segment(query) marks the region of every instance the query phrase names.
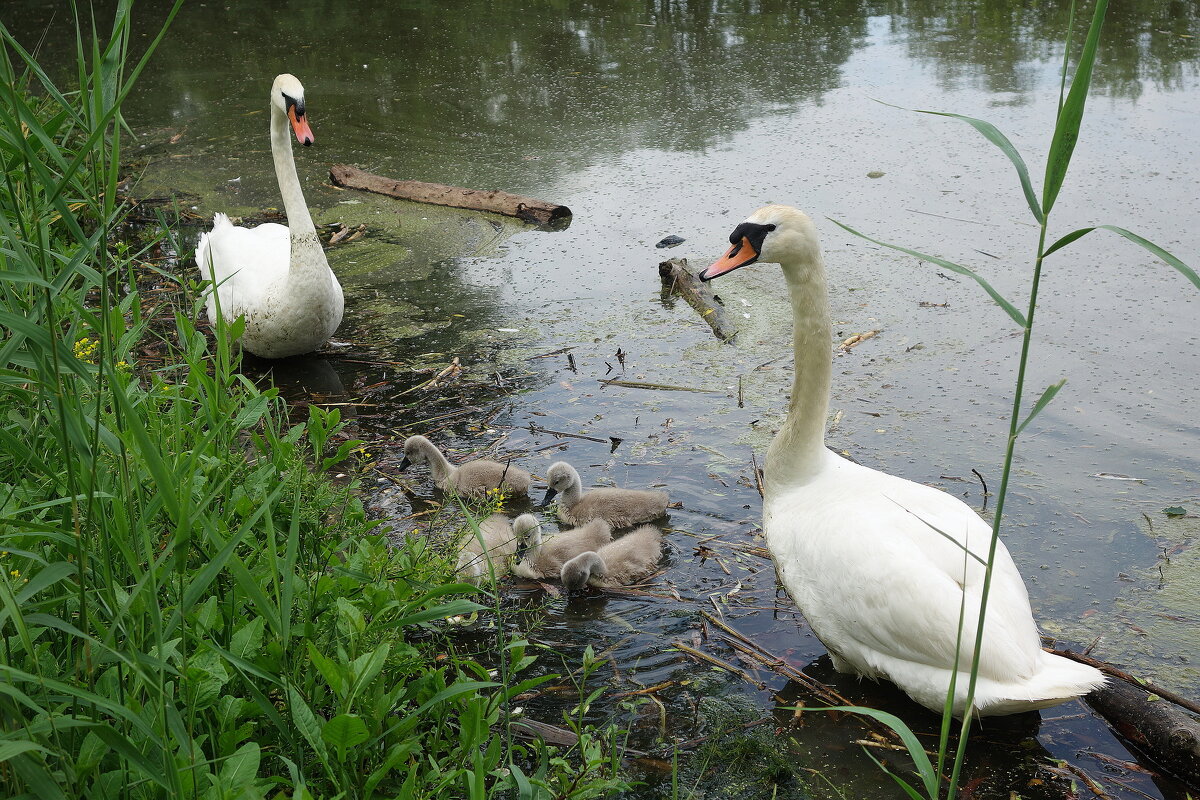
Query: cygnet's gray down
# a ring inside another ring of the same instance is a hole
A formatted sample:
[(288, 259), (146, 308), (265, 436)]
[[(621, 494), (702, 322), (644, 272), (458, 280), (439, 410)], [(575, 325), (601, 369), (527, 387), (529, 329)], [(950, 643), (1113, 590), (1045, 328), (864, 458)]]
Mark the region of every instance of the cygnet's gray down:
[(457, 573), (462, 580), (479, 586), (485, 578), (493, 574), (498, 578), (508, 572), (510, 558), (516, 554), (518, 542), (514, 529), (505, 515), (494, 514), (480, 522), (478, 537), (473, 529), (464, 534), (457, 564)]
[(526, 514), (518, 517), (513, 528), (528, 548), (523, 556), (512, 568), (513, 574), (534, 580), (555, 579), (559, 577), (563, 564), (580, 553), (598, 549), (612, 541), (611, 527), (603, 520), (597, 519), (577, 528), (543, 539), (540, 524), (533, 515)]
[(593, 552), (584, 552), (563, 564), (560, 575), (562, 582), (568, 591), (578, 591), (586, 585), (605, 588), (629, 586), (645, 578), (657, 569), (662, 555), (662, 533), (656, 526), (644, 525)]
[(416, 435), (408, 438), (404, 444), (404, 457), (400, 466), (401, 472), (411, 465), (429, 464), (432, 477), (436, 485), (442, 490), (470, 497), (482, 497), (488, 490), (499, 489), (504, 493), (522, 495), (527, 493), (532, 481), (531, 475), (526, 471), (512, 465), (484, 459), (475, 460), (457, 467), (451, 464), (440, 450), (427, 437)]
[(569, 524), (580, 525), (594, 519), (603, 519), (613, 527), (618, 529), (657, 519), (665, 514), (669, 495), (663, 491), (638, 490), (619, 488), (594, 488), (584, 492), (578, 472), (566, 462), (557, 462), (548, 469), (546, 477), (549, 486), (543, 505), (558, 495), (558, 516)]

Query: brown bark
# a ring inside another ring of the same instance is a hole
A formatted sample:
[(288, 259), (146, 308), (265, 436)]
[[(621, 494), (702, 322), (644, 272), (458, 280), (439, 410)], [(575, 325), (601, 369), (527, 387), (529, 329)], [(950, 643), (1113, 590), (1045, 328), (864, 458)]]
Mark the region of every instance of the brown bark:
[(659, 264), (659, 271), (665, 292), (678, 292), (693, 307), (710, 326), (717, 338), (728, 343), (737, 333), (737, 329), (712, 291), (688, 269), (686, 259), (670, 259)]
[(1173, 703), (1123, 680), (1110, 679), (1104, 687), (1086, 696), (1086, 700), (1140, 756), (1164, 772), (1183, 781), (1193, 788), (1200, 788), (1200, 722)]
[(545, 225), (569, 218), (572, 212), (567, 207), (497, 190), (478, 190), (410, 180), (395, 180), (374, 174), (346, 165), (336, 165), (330, 168), (330, 180), (337, 186), (373, 192), (400, 199), (500, 214), (515, 217), (532, 224)]

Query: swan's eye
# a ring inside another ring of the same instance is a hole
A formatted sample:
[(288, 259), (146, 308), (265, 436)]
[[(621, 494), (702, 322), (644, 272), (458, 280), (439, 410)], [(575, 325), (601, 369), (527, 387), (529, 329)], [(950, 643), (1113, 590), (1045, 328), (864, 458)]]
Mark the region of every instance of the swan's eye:
[(763, 241), (768, 233), (775, 230), (777, 226), (773, 224), (760, 224), (749, 222), (743, 222), (736, 227), (729, 237), (730, 244), (739, 245), (746, 238), (757, 253), (761, 252)]
[(305, 107), (303, 99), (298, 100), (285, 93), (281, 92), (284, 101), (285, 111), (290, 111), (294, 108), (296, 118), (302, 118), (305, 114)]

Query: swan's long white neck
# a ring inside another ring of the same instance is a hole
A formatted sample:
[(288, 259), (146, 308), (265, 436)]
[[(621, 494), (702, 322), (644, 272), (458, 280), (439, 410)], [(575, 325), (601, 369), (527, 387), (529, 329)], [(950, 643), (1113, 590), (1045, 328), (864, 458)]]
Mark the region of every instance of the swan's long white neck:
[(794, 260), (781, 264), (788, 286), (793, 311), (795, 370), (787, 419), (768, 450), (765, 473), (767, 491), (803, 483), (815, 475), (826, 455), (824, 436), (831, 380), (831, 349), (832, 333), (826, 275), (819, 248), (813, 241), (811, 250), (795, 254)]
[(270, 129), (272, 153), (276, 175), (289, 226), (293, 239), (299, 234), (315, 232), (315, 227), (305, 201), (292, 155), (290, 126), (287, 116), (276, 104), (272, 102)]

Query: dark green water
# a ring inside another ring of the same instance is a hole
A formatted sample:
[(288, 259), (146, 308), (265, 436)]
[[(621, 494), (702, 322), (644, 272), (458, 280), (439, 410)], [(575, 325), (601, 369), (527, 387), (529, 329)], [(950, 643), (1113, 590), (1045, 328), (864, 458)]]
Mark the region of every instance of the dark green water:
[[(1038, 181), (1054, 117), (1066, 11), (1057, 4), (961, 2), (811, 2), (188, 3), (127, 107), (143, 194), (179, 193), (197, 213), (253, 211), (279, 205), (268, 152), (266, 94), (274, 74), (288, 70), (303, 80), (317, 145), (296, 157), (317, 221), (369, 225), (366, 238), (329, 251), (347, 290), (347, 317), (336, 356), (295, 365), (291, 379), (324, 400), (360, 402), (357, 435), (369, 440), (383, 476), (395, 475), (389, 444), (430, 427), (464, 453), (498, 441), (536, 473), (565, 456), (594, 484), (667, 485), (682, 507), (671, 512), (670, 567), (651, 597), (606, 597), (570, 605), (510, 586), (515, 625), (574, 660), (588, 642), (613, 659), (600, 677), (618, 692), (661, 683), (668, 743), (770, 715), (776, 691), (794, 703), (795, 687), (765, 671), (766, 692), (668, 649), (678, 639), (751, 670), (700, 618), (699, 609), (716, 614), (800, 667), (824, 652), (784, 595), (776, 598), (770, 563), (737, 547), (761, 545), (749, 454), (762, 453), (780, 419), (790, 378), (787, 310), (777, 269), (743, 270), (717, 288), (743, 329), (736, 345), (719, 345), (687, 304), (661, 300), (656, 263), (669, 254), (704, 263), (718, 256), (732, 226), (770, 200), (805, 207), (819, 224), (831, 277), (835, 331), (883, 331), (835, 361), (830, 445), (867, 464), (982, 502), (972, 468), (997, 484), (1019, 340), (1014, 325), (973, 284), (849, 236), (824, 218), (973, 266), (1021, 307), (1037, 236), (1008, 161), (967, 126), (878, 104), (956, 111), (996, 122), (1022, 151)], [(1200, 292), (1131, 244), (1096, 233), (1047, 262), (1030, 385), (1069, 379), (1066, 388), (1023, 437), (1006, 541), (1023, 572), (1042, 628), (1110, 659), (1193, 695), (1200, 687), (1192, 529), (1167, 526), (1163, 506), (1200, 507), (1200, 428), (1196, 420)], [(1192, 2), (1113, 4), (1076, 159), (1054, 214), (1057, 234), (1102, 221), (1134, 229), (1195, 265), (1200, 242), (1195, 185), (1200, 123), (1200, 12)], [(685, 758), (685, 776), (708, 796), (797, 796), (899, 797), (859, 750), (862, 728), (812, 715), (790, 728), (784, 713), (743, 740)], [(1114, 797), (1173, 797), (1175, 791), (1088, 753), (1129, 758), (1084, 705), (1068, 704), (1022, 730), (991, 724), (981, 735), (971, 777), (976, 797), (1069, 797), (1070, 779), (1042, 767), (1047, 752), (1087, 771)], [(528, 194), (568, 205), (576, 214), (566, 231), (542, 232), (476, 214), (415, 206), (327, 187), (327, 166), (346, 162), (383, 175)], [(416, 378), (364, 360), (443, 365), (456, 355), (478, 382), (500, 373), (502, 387), (395, 397)], [(6, 2), (2, 20), (31, 41), (49, 24), (45, 53), (64, 52), (62, 3)], [(597, 711), (631, 725), (636, 749), (661, 748), (659, 707), (620, 708), (612, 701)], [(856, 700), (878, 702), (920, 725), (932, 724), (903, 700), (832, 676), (823, 660), (813, 668)], [(597, 381), (622, 372), (627, 379), (708, 389), (704, 394), (607, 387)], [(621, 446), (530, 431), (528, 426), (621, 440)], [(553, 723), (562, 705), (546, 700), (529, 711)], [(166, 3), (138, 4), (146, 31)], [(644, 796), (664, 793), (650, 761)], [(428, 424), (469, 402), (483, 411)], [(653, 245), (670, 233), (686, 240), (671, 251)]]

